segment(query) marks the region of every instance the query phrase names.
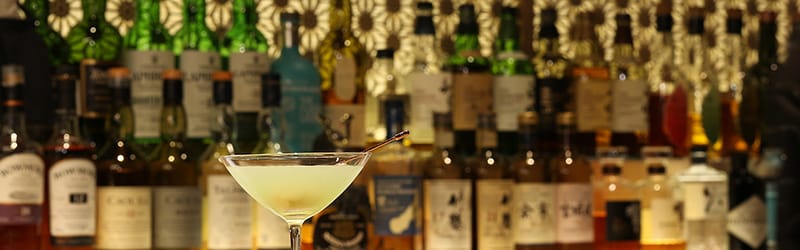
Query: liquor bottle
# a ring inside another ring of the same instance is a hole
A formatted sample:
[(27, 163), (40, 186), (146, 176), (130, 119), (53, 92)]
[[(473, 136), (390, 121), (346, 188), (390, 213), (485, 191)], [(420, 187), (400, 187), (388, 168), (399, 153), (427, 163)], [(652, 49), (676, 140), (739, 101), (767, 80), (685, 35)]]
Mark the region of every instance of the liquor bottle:
[(336, 131), (355, 131), (347, 134), (348, 138), (346, 147), (351, 148), (359, 148), (365, 146), (365, 127), (365, 112), (364, 108), (365, 98), (365, 92), (364, 76), (371, 64), (371, 60), (364, 47), (353, 34), (351, 30), (351, 0), (330, 0), (330, 30), (322, 40), (318, 49), (317, 63), (322, 81), (321, 85), (325, 116), (330, 120), (338, 121), (348, 113), (351, 120), (350, 127), (343, 123), (335, 123), (331, 124)]
[(281, 13), (282, 47), (280, 56), (271, 66), (271, 71), (281, 76), (282, 111), (286, 119), (285, 134), (284, 142), (288, 152), (306, 152), (311, 151), (314, 138), (322, 133), (322, 128), (317, 119), (321, 111), (320, 77), (319, 72), (313, 62), (300, 55), (299, 51), (300, 39), (298, 30), (300, 25), (300, 16), (297, 12)]
[(632, 182), (622, 176), (622, 167), (624, 163), (627, 149), (623, 147), (598, 147), (597, 152), (598, 161), (601, 167), (602, 175), (594, 186), (593, 216), (594, 222), (594, 247), (599, 250), (634, 249), (639, 249), (640, 231), (640, 204), (636, 188)]
[(0, 172), (4, 173), (0, 178), (3, 192), (0, 196), (0, 210), (5, 211), (0, 214), (0, 245), (10, 249), (40, 249), (40, 241), (44, 232), (39, 232), (42, 221), (42, 211), (45, 194), (44, 162), (41, 157), (42, 150), (40, 145), (28, 137), (25, 122), (23, 92), (25, 87), (22, 67), (15, 65), (2, 65), (2, 75), (3, 111), (0, 136), (0, 144), (3, 145), (0, 151)]
[(684, 233), (687, 250), (700, 249), (728, 249), (729, 241), (726, 226), (726, 218), (728, 214), (728, 179), (725, 173), (713, 168), (706, 164), (706, 146), (694, 146), (690, 154), (691, 158), (691, 163), (688, 169), (678, 174), (676, 178), (680, 182), (683, 200)]
[(81, 137), (78, 125), (78, 118), (76, 114), (76, 80), (74, 76), (69, 74), (61, 74), (56, 77), (54, 85), (57, 102), (53, 134), (44, 147), (44, 158), (46, 165), (46, 184), (45, 207), (43, 212), (42, 241), (42, 249), (53, 249), (88, 250), (93, 249), (96, 230), (96, 166), (91, 160), (94, 150), (90, 144)]
[(728, 9), (726, 23), (726, 36), (722, 38), (725, 45), (720, 47), (724, 52), (724, 62), (726, 67), (722, 70), (718, 87), (720, 93), (721, 105), (720, 115), (721, 117), (720, 126), (721, 138), (714, 143), (714, 151), (721, 152), (721, 156), (729, 156), (734, 153), (741, 152), (747, 152), (748, 148), (748, 144), (742, 139), (738, 126), (739, 120), (739, 106), (742, 96), (743, 78), (746, 72), (745, 51), (741, 32), (743, 23), (742, 20), (742, 10), (738, 9)]
[(366, 72), (366, 99), (365, 97), (367, 143), (380, 143), (386, 137), (388, 133), (379, 121), (383, 118), (382, 114), (383, 108), (380, 101), (387, 96), (395, 96), (402, 99), (403, 103), (408, 103), (407, 96), (408, 98), (407, 89), (401, 80), (399, 81), (398, 76), (394, 70), (394, 49), (382, 49), (377, 51), (376, 59), (371, 69)]
[(515, 175), (514, 198), (512, 216), (514, 240), (517, 250), (536, 250), (553, 249), (555, 243), (556, 235), (554, 231), (556, 221), (555, 190), (552, 180), (552, 173), (548, 168), (546, 158), (540, 154), (536, 147), (536, 135), (538, 128), (538, 117), (534, 111), (527, 111), (518, 115), (519, 151), (512, 162), (512, 168)]
[(476, 142), (478, 150), (478, 155), (474, 160), (472, 169), (475, 190), (474, 195), (474, 208), (473, 241), (477, 249), (512, 249), (515, 245), (511, 226), (513, 202), (514, 181), (510, 176), (507, 163), (497, 152), (497, 141), (496, 116), (492, 113), (484, 113), (478, 115)]
[(143, 155), (133, 143), (134, 125), (135, 119), (131, 104), (131, 72), (126, 68), (111, 68), (108, 73), (110, 79), (109, 84), (112, 94), (112, 112), (107, 121), (109, 140), (102, 149), (98, 150), (97, 159), (97, 235), (95, 249), (150, 249), (152, 244), (151, 218), (151, 191), (147, 164)]
[(267, 54), (268, 45), (265, 37), (257, 28), (258, 17), (255, 0), (235, 0), (233, 4), (233, 24), (230, 30), (225, 34), (220, 51), (223, 59), (223, 64), (233, 75), (233, 108), (239, 121), (235, 132), (237, 138), (234, 142), (237, 153), (247, 153), (253, 151), (258, 133), (256, 127), (261, 101), (259, 100), (261, 83), (260, 78), (262, 74), (267, 72), (270, 66)]
[(470, 181), (465, 177), (464, 162), (453, 150), (452, 114), (447, 113), (434, 113), (433, 118), (433, 124), (435, 129), (434, 152), (424, 163), (425, 178), (423, 182), (424, 236), (424, 249), (454, 249), (465, 250), (472, 249), (472, 186)]
[[(656, 24), (657, 36), (654, 41), (654, 48), (658, 51), (665, 51), (655, 55), (648, 67), (649, 90), (647, 107), (648, 115), (648, 146), (672, 146), (675, 150), (676, 155), (681, 155), (685, 150), (683, 145), (686, 140), (686, 108), (684, 102), (677, 115), (672, 115), (667, 109), (670, 98), (673, 94), (683, 92), (686, 86), (684, 78), (675, 63), (674, 53), (675, 49), (672, 32), (673, 26), (672, 7), (668, 1), (662, 1), (657, 5)], [(684, 132), (677, 133), (672, 131)]]
[[(182, 104), (185, 109), (185, 127), (183, 132), (187, 138), (181, 138), (185, 144), (183, 148), (191, 159), (199, 160), (203, 152), (210, 143), (210, 124), (213, 111), (212, 100), (213, 90), (211, 75), (215, 71), (220, 69), (221, 62), (217, 42), (214, 35), (205, 24), (206, 13), (204, 0), (183, 0), (183, 16), (182, 27), (173, 37), (172, 50), (178, 61), (177, 64), (183, 75), (182, 81), (185, 81), (182, 96)], [(163, 145), (163, 130), (161, 132)], [(159, 151), (152, 154), (159, 154)], [(163, 123), (163, 113), (161, 117)]]
[(498, 142), (498, 153), (505, 155), (514, 155), (518, 145), (517, 140), (517, 115), (527, 110), (533, 110), (533, 92), (534, 88), (533, 65), (525, 53), (520, 50), (519, 35), (517, 24), (517, 8), (505, 7), (502, 10), (500, 27), (497, 40), (495, 40), (494, 49), (496, 53), (492, 66), (493, 80), (493, 107), (497, 116)]
[(51, 66), (56, 66), (66, 64), (69, 58), (70, 52), (69, 46), (64, 40), (59, 33), (55, 32), (48, 24), (48, 16), (50, 13), (50, 5), (48, 1), (44, 0), (23, 1), (22, 6), (26, 17), (32, 21), (34, 26), (34, 30), (41, 38), (48, 50), (48, 55)]
[(757, 148), (760, 143), (760, 136), (763, 132), (763, 122), (766, 109), (762, 104), (764, 103), (763, 94), (765, 86), (770, 84), (770, 78), (780, 68), (778, 60), (777, 51), (778, 44), (776, 39), (777, 27), (776, 19), (778, 15), (774, 12), (766, 11), (759, 14), (759, 35), (758, 62), (749, 69), (744, 80), (741, 103), (739, 113), (739, 121), (742, 139), (752, 147)]
[(153, 249), (195, 248), (201, 246), (202, 213), (202, 194), (198, 185), (199, 175), (196, 160), (191, 158), (185, 147), (187, 119), (183, 106), (183, 84), (181, 72), (173, 68), (163, 72), (163, 80), (162, 95), (164, 100), (161, 115), (160, 130), (162, 141), (156, 150), (157, 155), (149, 165), (150, 181), (153, 188)]
[(642, 148), (642, 154), (646, 168), (647, 176), (641, 181), (638, 192), (641, 205), (640, 215), (641, 219), (641, 237), (640, 242), (642, 250), (678, 250), (685, 249), (685, 244), (683, 238), (680, 204), (675, 195), (673, 182), (667, 173), (668, 159), (671, 155), (672, 150), (667, 146), (647, 146)]
[[(329, 206), (317, 215), (314, 220), (313, 239), (313, 249), (367, 249), (369, 238), (368, 233), (369, 223), (369, 203), (367, 191), (365, 183), (357, 177), (356, 181), (340, 196)], [(279, 223), (283, 219), (277, 218)], [(286, 244), (290, 243), (286, 240)]]
[(252, 220), (251, 199), (232, 177), (219, 160), (220, 156), (234, 154), (233, 135), (237, 122), (234, 112), (231, 106), (233, 89), (231, 73), (226, 71), (217, 71), (212, 74), (214, 92), (213, 97), (215, 108), (214, 115), (211, 126), (212, 137), (214, 141), (204, 154), (202, 162), (200, 184), (203, 195), (204, 216), (203, 221), (203, 249), (250, 249), (252, 245), (251, 224)]
[(536, 46), (537, 55), (533, 58), (535, 77), (535, 110), (539, 116), (539, 126), (538, 141), (540, 151), (546, 154), (557, 154), (559, 150), (559, 140), (557, 134), (557, 126), (556, 117), (559, 112), (565, 111), (568, 100), (567, 90), (569, 89), (568, 70), (569, 63), (559, 51), (559, 34), (555, 25), (556, 23), (558, 14), (554, 8), (548, 8), (541, 11), (541, 25), (539, 33), (539, 40)]
[[(285, 138), (285, 129), (283, 113), (280, 109), (282, 100), (282, 76), (273, 72), (261, 75), (261, 110), (259, 113), (257, 128), (259, 133), (258, 142), (255, 147), (253, 153), (257, 154), (278, 153), (284, 152)], [(257, 249), (267, 250), (290, 249), (290, 243), (289, 238), (285, 237), (287, 230), (284, 220), (259, 204), (253, 200), (252, 205), (255, 212), (255, 219), (253, 220), (256, 238), (254, 244)]]
[(592, 243), (594, 239), (592, 215), (592, 203), (591, 168), (588, 162), (572, 148), (572, 138), (575, 128), (575, 115), (570, 112), (561, 112), (556, 118), (558, 125), (558, 133), (561, 138), (561, 150), (549, 160), (550, 165), (553, 172), (556, 187), (555, 204), (557, 210), (555, 228), (557, 249), (592, 249)]
[(477, 113), (492, 112), (492, 78), (490, 60), (480, 55), (480, 45), (478, 41), (479, 30), (474, 5), (469, 3), (459, 6), (459, 23), (456, 29), (455, 52), (447, 61), (445, 66), (452, 75), (452, 81), (450, 103), (453, 120), (456, 153), (467, 156), (475, 154), (477, 150), (474, 146), (477, 123)]
[[(781, 177), (781, 171), (788, 156), (780, 148), (765, 148), (765, 149), (755, 168), (754, 174), (763, 180), (765, 185), (764, 196), (766, 205), (766, 249), (779, 249), (778, 240), (779, 214), (779, 182), (785, 177)], [(793, 32), (791, 40), (796, 41), (796, 32)], [(795, 22), (793, 26), (797, 28), (798, 23)]]
[(409, 135), (413, 143), (424, 144), (434, 143), (435, 129), (431, 125), (434, 121), (432, 114), (436, 112), (445, 113), (450, 111), (449, 98), (450, 85), (452, 81), (451, 74), (442, 71), (442, 61), (444, 56), (437, 45), (433, 15), (433, 4), (428, 1), (419, 1), (416, 6), (416, 15), (414, 26), (414, 32), (412, 40), (414, 59), (414, 66), (412, 72), (404, 76), (401, 80), (405, 81), (410, 93), (410, 130), (415, 132)]
[(175, 59), (171, 52), (172, 38), (159, 20), (159, 0), (136, 0), (136, 16), (134, 23), (124, 41), (125, 51), (123, 55), (124, 65), (131, 70), (132, 78), (130, 90), (133, 111), (136, 115), (134, 131), (135, 142), (139, 145), (146, 157), (150, 157), (159, 142), (159, 117), (162, 104), (161, 87), (162, 82), (161, 74), (164, 70), (174, 67)]
[(593, 153), (596, 147), (610, 145), (611, 114), (609, 108), (611, 101), (611, 84), (608, 65), (603, 58), (602, 49), (597, 36), (590, 12), (579, 13), (575, 25), (575, 54), (570, 74), (575, 90), (575, 99), (576, 131), (575, 135), (576, 145), (583, 145), (577, 150), (588, 153)]
[[(415, 249), (415, 238), (419, 237), (418, 224), (418, 211), (420, 199), (420, 173), (413, 164), (415, 152), (401, 142), (396, 142), (389, 145), (379, 152), (375, 153), (368, 167), (371, 171), (372, 177), (370, 185), (370, 201), (375, 202), (372, 204), (374, 215), (373, 233), (369, 245), (369, 249)], [(404, 104), (402, 100), (397, 98), (389, 98), (384, 100), (384, 104), (387, 132), (387, 138), (403, 130), (403, 122), (405, 114)]]
[(730, 158), (731, 169), (728, 176), (729, 180), (729, 209), (727, 217), (727, 230), (730, 237), (730, 249), (739, 250), (761, 249), (766, 250), (766, 243), (767, 233), (766, 218), (767, 214), (765, 202), (765, 184), (763, 180), (752, 173), (748, 168), (748, 152), (734, 152), (728, 155)]
[[(717, 75), (713, 68), (710, 58), (709, 45), (707, 39), (704, 38), (705, 29), (704, 24), (705, 17), (703, 16), (704, 10), (693, 6), (689, 11), (689, 15), (687, 24), (688, 35), (686, 39), (687, 48), (685, 53), (686, 57), (682, 61), (684, 75), (687, 77), (687, 81), (689, 86), (687, 96), (688, 115), (690, 127), (689, 131), (690, 135), (688, 144), (692, 147), (708, 147), (712, 141), (716, 141), (716, 131), (706, 131), (702, 117), (706, 112), (719, 112), (719, 107), (714, 108), (704, 104), (706, 101), (706, 96), (713, 92), (717, 92)], [(709, 103), (713, 103), (713, 100), (709, 100)]]
[(646, 73), (640, 61), (634, 54), (631, 24), (631, 17), (627, 14), (619, 14), (615, 17), (617, 28), (614, 44), (614, 59), (610, 64), (611, 82), (611, 145), (626, 147), (631, 155), (635, 156), (639, 155), (640, 147), (646, 143), (646, 135), (648, 127), (646, 110), (648, 85), (646, 81)]

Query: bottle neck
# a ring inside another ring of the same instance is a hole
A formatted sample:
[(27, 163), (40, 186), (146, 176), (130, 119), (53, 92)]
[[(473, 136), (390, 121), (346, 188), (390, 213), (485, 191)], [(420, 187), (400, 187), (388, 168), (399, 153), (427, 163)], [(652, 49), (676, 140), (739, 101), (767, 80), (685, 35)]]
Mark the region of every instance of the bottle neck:
[(133, 139), (134, 133), (134, 117), (132, 108), (130, 103), (116, 103), (113, 108), (114, 112), (109, 116), (107, 125), (110, 129), (109, 131), (111, 134), (109, 138), (114, 141), (121, 141), (119, 140), (129, 141)]
[(83, 20), (89, 22), (98, 22), (104, 18), (104, 14), (106, 9), (105, 4), (106, 6), (106, 0), (81, 0), (82, 7), (83, 13)]
[(446, 128), (435, 128), (434, 137), (435, 135), (434, 142), (434, 146), (438, 151), (447, 150), (452, 150), (454, 143), (454, 134), (452, 129)]
[(218, 142), (222, 142), (229, 143), (233, 141), (234, 130), (237, 126), (237, 122), (236, 118), (235, 113), (230, 103), (220, 103), (215, 105), (216, 111), (214, 119), (212, 123), (212, 137)]
[(185, 5), (183, 11), (183, 25), (185, 28), (200, 27), (205, 26), (205, 0), (186, 0)]
[(282, 51), (286, 51), (293, 52), (299, 55), (299, 45), (300, 41), (298, 29), (299, 27), (298, 23), (292, 22), (282, 22)]
[(537, 127), (533, 125), (521, 125), (518, 127), (519, 139), (519, 147), (521, 150), (535, 152), (536, 150), (535, 146), (536, 142), (536, 133)]
[(255, 28), (258, 18), (256, 11), (256, 8), (254, 0), (233, 0), (233, 27)]
[(615, 60), (624, 60), (633, 59), (634, 57), (634, 49), (632, 44), (626, 43), (622, 43), (624, 44), (615, 44), (613, 49), (614, 55)]
[(12, 105), (14, 106), (6, 105), (4, 106), (3, 119), (3, 134), (15, 134), (19, 137), (27, 137), (27, 132), (24, 111), (21, 102), (17, 105)]
[(148, 30), (152, 24), (159, 21), (159, 0), (136, 0), (136, 19), (134, 20), (135, 24), (146, 25)]
[(433, 68), (438, 69), (439, 60), (437, 51), (436, 50), (436, 37), (432, 34), (416, 34), (413, 39), (414, 47), (415, 69), (423, 71), (431, 71)]
[(182, 105), (169, 104), (165, 104), (161, 112), (160, 131), (162, 139), (166, 141), (183, 141), (186, 137), (186, 116), (184, 108)]
[(74, 108), (65, 108), (61, 107), (63, 108), (58, 108), (55, 112), (56, 114), (53, 133), (54, 133), (54, 138), (63, 138), (64, 140), (68, 139), (66, 135), (74, 137), (80, 137), (80, 132), (78, 124), (78, 118), (76, 112)]
[(537, 49), (538, 53), (551, 54), (555, 54), (559, 53), (559, 49), (560, 45), (558, 39), (559, 38), (545, 38), (547, 39), (542, 39), (538, 41), (537, 46), (538, 44)]
[(350, 0), (331, 0), (330, 13), (330, 30), (334, 31), (338, 31), (349, 32), (351, 28), (351, 5)]
[(759, 28), (759, 47), (758, 51), (760, 64), (772, 64), (777, 63), (777, 46), (776, 35), (777, 27), (776, 23), (772, 22), (761, 22)]
[(512, 15), (504, 15), (501, 19), (500, 27), (499, 28), (498, 37), (495, 43), (495, 53), (504, 52), (514, 52), (520, 50), (518, 40), (519, 34), (516, 24), (516, 18)]
[(276, 152), (281, 152), (280, 147), (283, 143), (283, 131), (280, 118), (279, 120), (279, 112), (278, 107), (264, 107), (259, 113), (258, 124), (257, 128), (259, 135), (259, 139), (262, 143), (260, 144), (271, 145)]

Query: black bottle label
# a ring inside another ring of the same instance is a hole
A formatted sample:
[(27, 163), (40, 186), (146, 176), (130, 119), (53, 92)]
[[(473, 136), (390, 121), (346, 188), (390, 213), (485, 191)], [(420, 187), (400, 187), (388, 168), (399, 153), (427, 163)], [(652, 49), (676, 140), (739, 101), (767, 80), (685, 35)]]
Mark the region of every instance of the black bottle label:
[(625, 241), (634, 240), (638, 241), (640, 237), (640, 201), (608, 201), (606, 205), (607, 216), (606, 221), (606, 240), (611, 241)]

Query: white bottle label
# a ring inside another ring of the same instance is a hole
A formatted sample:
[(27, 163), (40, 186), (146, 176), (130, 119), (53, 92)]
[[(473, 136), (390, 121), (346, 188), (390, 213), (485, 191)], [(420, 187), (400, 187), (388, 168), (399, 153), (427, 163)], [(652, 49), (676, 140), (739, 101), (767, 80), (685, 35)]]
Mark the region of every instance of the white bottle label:
[(611, 115), (609, 111), (609, 106), (611, 103), (610, 92), (611, 85), (609, 81), (592, 79), (586, 77), (582, 77), (576, 81), (576, 120), (577, 130), (581, 132), (591, 132), (600, 129), (610, 129)]
[(477, 126), (477, 117), (479, 113), (488, 112), (492, 111), (493, 99), (493, 89), (492, 84), (493, 76), (487, 73), (475, 73), (473, 74), (455, 74), (452, 76), (453, 80), (452, 91), (451, 106), (453, 118), (453, 126), (455, 130), (474, 130)]
[(425, 249), (436, 250), (436, 249), (461, 250), (467, 250), (471, 249), (472, 227), (471, 215), (472, 217), (471, 204), (472, 188), (469, 180), (455, 179), (434, 179), (424, 181), (424, 193), (425, 224), (424, 231)]
[(233, 101), (232, 106), (236, 112), (258, 112), (261, 107), (261, 75), (268, 72), (270, 65), (267, 54), (259, 52), (246, 52), (242, 53), (232, 53), (229, 60), (230, 70), (232, 74), (233, 94)]
[(167, 69), (174, 67), (174, 56), (171, 52), (165, 51), (136, 51), (130, 50), (125, 53), (124, 57), (125, 65), (131, 70), (131, 104), (136, 117), (135, 121), (134, 134), (135, 138), (155, 138), (159, 136), (159, 131), (160, 113), (163, 101), (162, 96), (162, 72)]
[(187, 120), (187, 136), (190, 138), (202, 138), (210, 136), (210, 126), (211, 118), (213, 113), (212, 104), (213, 91), (212, 76), (213, 72), (220, 69), (221, 62), (219, 54), (211, 52), (203, 52), (191, 50), (182, 51), (180, 58), (180, 69), (183, 74), (184, 104)]
[(202, 195), (198, 187), (174, 186), (176, 187), (154, 187), (153, 197), (154, 229), (154, 248), (186, 248), (197, 247), (201, 245), (201, 219), (202, 221), (201, 206)]
[(334, 70), (333, 88), (336, 98), (342, 100), (349, 101), (354, 99), (356, 94), (356, 88), (357, 66), (356, 60), (353, 57), (343, 56), (338, 60)]
[(686, 220), (699, 220), (724, 218), (727, 214), (728, 208), (728, 188), (725, 182), (717, 183), (683, 183), (684, 195), (684, 215)]
[(410, 136), (412, 141), (422, 143), (433, 143), (434, 132), (433, 127), (433, 113), (436, 112), (444, 113), (449, 111), (450, 88), (452, 81), (451, 75), (443, 73), (427, 74), (420, 72), (413, 72), (405, 77), (406, 85), (410, 87), (410, 105), (410, 120), (411, 131), (415, 131)]
[(752, 248), (756, 248), (762, 244), (766, 238), (767, 234), (766, 225), (766, 207), (763, 200), (754, 195), (731, 210), (727, 217), (727, 229), (730, 234), (744, 242)]
[(496, 114), (497, 131), (517, 131), (518, 123), (518, 115), (528, 109), (533, 110), (534, 98), (534, 78), (529, 75), (516, 75), (512, 76), (495, 76), (493, 83), (493, 107)]
[(511, 221), (512, 214), (514, 181), (507, 179), (495, 179), (491, 180), (476, 180), (476, 201), (478, 249), (513, 249), (514, 243)]
[(556, 185), (556, 207), (557, 211), (556, 228), (556, 239), (557, 243), (591, 243), (594, 239), (592, 211), (592, 188), (590, 184), (576, 183), (564, 183)]
[(44, 162), (40, 157), (32, 153), (19, 153), (7, 156), (0, 161), (0, 204), (6, 205), (17, 204), (42, 204), (44, 199), (44, 179), (43, 175), (44, 169)]
[(259, 249), (288, 249), (291, 245), (288, 228), (286, 221), (268, 209), (262, 207), (254, 201), (253, 201), (258, 210), (257, 214), (258, 222), (257, 245)]
[(207, 181), (207, 199), (208, 247), (214, 249), (243, 249), (251, 247), (252, 209), (251, 201), (249, 196), (230, 175), (209, 175)]
[(50, 234), (57, 237), (80, 236), (95, 236), (96, 188), (96, 169), (94, 164), (90, 160), (84, 159), (71, 158), (57, 161), (48, 172), (49, 188)]
[(645, 218), (650, 221), (649, 228), (642, 228), (642, 237), (646, 236), (644, 232), (649, 232), (649, 240), (673, 240), (682, 238), (682, 224), (680, 218), (679, 204), (672, 199), (668, 198), (653, 198), (651, 201), (649, 218)]
[(648, 125), (646, 112), (647, 98), (647, 85), (644, 81), (638, 80), (626, 80), (622, 81), (615, 81), (612, 85), (612, 106), (611, 110), (612, 116), (611, 130), (615, 132), (626, 132), (647, 131)]
[(98, 203), (96, 248), (101, 249), (143, 249), (151, 247), (151, 197), (152, 193), (150, 187), (99, 187), (97, 191)]
[[(365, 106), (356, 104), (354, 105), (326, 105), (324, 108), (324, 115), (331, 123), (331, 128), (336, 131), (338, 131), (344, 135), (346, 131), (350, 131), (350, 137), (347, 146), (350, 147), (363, 147), (366, 142), (365, 128)], [(344, 114), (350, 114), (349, 128), (341, 121)]]
[(522, 245), (537, 244), (551, 244), (555, 242), (556, 238), (555, 232), (551, 229), (555, 228), (556, 218), (555, 195), (555, 186), (551, 184), (531, 183), (519, 183), (515, 185), (514, 194), (513, 222), (515, 242)]

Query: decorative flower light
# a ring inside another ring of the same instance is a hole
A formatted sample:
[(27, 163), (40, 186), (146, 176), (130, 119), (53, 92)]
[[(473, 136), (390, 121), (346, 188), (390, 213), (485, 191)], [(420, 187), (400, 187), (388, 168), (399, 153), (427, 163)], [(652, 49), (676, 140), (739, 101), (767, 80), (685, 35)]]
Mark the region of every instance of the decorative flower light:
[(205, 21), (209, 28), (216, 34), (217, 38), (222, 38), (225, 34), (232, 24), (231, 18), (232, 4), (233, 0), (211, 0), (205, 2), (207, 3), (206, 10), (206, 17)]
[(182, 9), (183, 5), (181, 0), (159, 0), (160, 20), (164, 25), (168, 32), (173, 35), (181, 28), (182, 23)]
[(48, 17), (48, 24), (63, 37), (66, 37), (72, 27), (73, 27), (82, 19), (83, 15), (80, 1), (68, 0), (53, 0), (50, 4), (50, 14)]
[(518, 0), (487, 0), (485, 1), (477, 1), (476, 8), (478, 15), (478, 22), (480, 26), (479, 38), (479, 42), (481, 46), (481, 53), (485, 56), (491, 56), (493, 51), (493, 43), (497, 36), (500, 23), (500, 15), (503, 7), (518, 7)]
[(109, 0), (107, 3), (107, 9), (105, 13), (106, 19), (119, 31), (120, 35), (125, 36), (129, 30), (132, 26), (134, 21), (136, 12), (135, 6), (133, 0)]
[(291, 0), (274, 0), (270, 1), (266, 0), (261, 0), (256, 3), (257, 12), (259, 16), (259, 20), (257, 27), (261, 33), (265, 36), (270, 46), (269, 47), (268, 53), (271, 58), (276, 58), (279, 56), (281, 48), (280, 36), (279, 35), (281, 31), (280, 20), (280, 14), (284, 12), (298, 12), (289, 2)]
[(386, 27), (380, 24), (386, 20), (387, 14), (384, 6), (378, 5), (373, 1), (355, 1), (352, 7), (352, 21), (351, 25), (354, 34), (364, 46), (366, 50), (370, 53), (386, 47), (384, 39), (387, 35)]
[(322, 0), (293, 0), (290, 4), (291, 8), (299, 12), (301, 16), (301, 25), (299, 28), (299, 32), (301, 37), (300, 52), (306, 54), (315, 52), (318, 47), (320, 42), (329, 30), (329, 5), (328, 1)]
[(465, 0), (443, 0), (439, 1), (433, 1), (434, 8), (433, 12), (434, 20), (436, 27), (436, 34), (439, 41), (438, 45), (445, 53), (452, 54), (454, 51), (453, 37), (456, 27), (459, 23), (458, 8), (461, 4), (465, 3)]

